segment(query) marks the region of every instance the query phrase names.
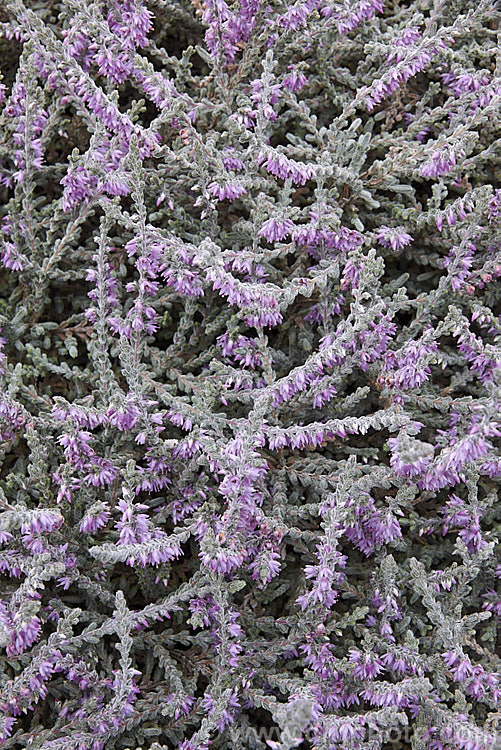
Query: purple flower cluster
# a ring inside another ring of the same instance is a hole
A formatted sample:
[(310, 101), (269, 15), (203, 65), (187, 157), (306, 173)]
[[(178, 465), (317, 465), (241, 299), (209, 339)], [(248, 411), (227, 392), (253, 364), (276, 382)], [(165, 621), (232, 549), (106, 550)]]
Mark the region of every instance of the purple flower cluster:
[(436, 55), (450, 43), (454, 41), (454, 34), (459, 32), (443, 30), (432, 40), (428, 39), (420, 39), (413, 26), (412, 32), (402, 44), (403, 37), (399, 38), (398, 51), (390, 53), (386, 61), (392, 63), (387, 70), (364, 91), (364, 99), (368, 110), (371, 111), (385, 99), (401, 88), (405, 83), (428, 67)]
[(257, 160), (258, 166), (265, 162), (266, 171), (275, 177), (284, 180), (289, 180), (296, 185), (305, 185), (307, 181), (313, 178), (315, 172), (313, 166), (300, 163), (273, 149), (268, 148), (259, 153)]
[(376, 235), (376, 239), (379, 244), (384, 247), (390, 247), (395, 252), (403, 248), (412, 243), (413, 238), (401, 228), (393, 228), (385, 226), (381, 226)]

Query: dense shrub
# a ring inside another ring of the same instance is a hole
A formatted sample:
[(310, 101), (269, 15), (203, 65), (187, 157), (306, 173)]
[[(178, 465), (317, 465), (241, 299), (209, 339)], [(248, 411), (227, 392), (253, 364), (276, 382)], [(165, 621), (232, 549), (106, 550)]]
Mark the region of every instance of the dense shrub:
[(497, 11), (485, 0), (191, 0), (6, 0), (0, 16), (0, 195), (0, 329), (0, 557), (1, 735), (6, 748), (45, 750), (257, 748), (483, 750), (501, 747), (500, 589), (500, 323), (500, 69)]

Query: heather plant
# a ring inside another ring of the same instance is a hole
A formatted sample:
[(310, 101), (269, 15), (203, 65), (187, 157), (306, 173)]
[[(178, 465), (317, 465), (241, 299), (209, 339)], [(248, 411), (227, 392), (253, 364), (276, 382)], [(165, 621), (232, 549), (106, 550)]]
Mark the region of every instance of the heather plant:
[(313, 750), (493, 750), (501, 747), (500, 554), (501, 249), (499, 12), (487, 0), (148, 0), (5, 0), (0, 10), (0, 576), (0, 739), (8, 750), (208, 750), (288, 750), (298, 746)]

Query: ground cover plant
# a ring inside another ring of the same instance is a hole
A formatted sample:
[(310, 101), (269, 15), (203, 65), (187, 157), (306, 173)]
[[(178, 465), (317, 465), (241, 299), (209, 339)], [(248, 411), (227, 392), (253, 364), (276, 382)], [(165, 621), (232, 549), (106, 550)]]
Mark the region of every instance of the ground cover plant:
[(0, 6), (0, 739), (11, 750), (208, 750), (291, 750), (493, 750), (501, 747), (501, 585), (499, 480), (501, 476), (500, 139), (501, 64), (496, 6), (482, 0), (74, 0), (6, 0)]

